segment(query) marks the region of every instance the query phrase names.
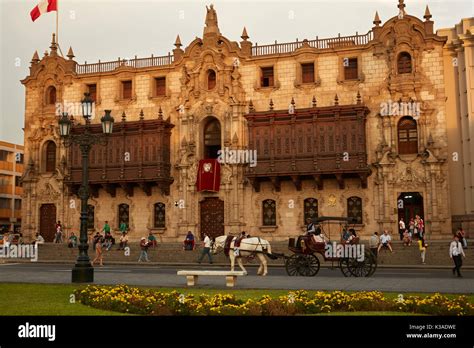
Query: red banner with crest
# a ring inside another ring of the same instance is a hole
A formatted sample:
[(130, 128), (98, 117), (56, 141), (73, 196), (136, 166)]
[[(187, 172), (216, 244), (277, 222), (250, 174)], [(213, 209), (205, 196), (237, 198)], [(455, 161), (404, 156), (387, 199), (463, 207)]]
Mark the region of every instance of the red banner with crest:
[(197, 180), (196, 184), (198, 192), (203, 191), (209, 191), (218, 192), (220, 188), (220, 165), (217, 159), (203, 159), (199, 161)]

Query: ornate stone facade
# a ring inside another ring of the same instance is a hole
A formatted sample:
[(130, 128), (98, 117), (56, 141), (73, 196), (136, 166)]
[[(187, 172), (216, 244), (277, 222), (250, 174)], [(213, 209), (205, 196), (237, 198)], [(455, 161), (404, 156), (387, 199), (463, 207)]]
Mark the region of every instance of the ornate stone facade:
[[(151, 231), (170, 241), (182, 240), (188, 229), (200, 234), (202, 214), (199, 203), (210, 197), (218, 197), (224, 204), (223, 216), (225, 233), (237, 233), (242, 230), (271, 239), (284, 239), (301, 233), (304, 228), (304, 199), (312, 197), (318, 200), (318, 216), (347, 216), (351, 197), (358, 197), (357, 206), (362, 209), (361, 222), (355, 226), (362, 236), (368, 236), (378, 229), (389, 228), (396, 234), (400, 210), (399, 197), (405, 193), (418, 193), (422, 198), (421, 212), (430, 238), (446, 238), (452, 229), (448, 189), (446, 109), (443, 70), (444, 38), (433, 33), (433, 23), (428, 10), (424, 21), (406, 13), (404, 2), (399, 1), (399, 14), (382, 24), (377, 14), (369, 34), (261, 46), (252, 45), (245, 27), (240, 44), (221, 35), (215, 9), (208, 7), (203, 37), (194, 39), (183, 51), (179, 35), (172, 55), (125, 61), (78, 65), (71, 49), (66, 60), (59, 56), (54, 39), (50, 51), (40, 60), (37, 54), (33, 57), (30, 75), (22, 81), (26, 88), (25, 141), (27, 172), (24, 177), (24, 232), (31, 236), (39, 230), (42, 204), (56, 204), (56, 220), (62, 220), (66, 231), (79, 231), (79, 200), (66, 186), (68, 153), (59, 140), (54, 105), (48, 103), (50, 87), (54, 85), (58, 102), (79, 102), (91, 84), (96, 88), (96, 115), (109, 108), (117, 122), (124, 111), (130, 121), (138, 121), (141, 109), (145, 119), (157, 118), (159, 108), (174, 126), (171, 135), (171, 174), (174, 179), (168, 195), (153, 186), (149, 195), (137, 188), (132, 194), (118, 187), (114, 198), (102, 188), (90, 202), (94, 207), (94, 228), (100, 230), (105, 220), (110, 221), (113, 228), (118, 229), (118, 206), (123, 203), (129, 204), (131, 239), (138, 239)], [(359, 178), (342, 178), (323, 177), (324, 186), (310, 178), (303, 178), (297, 189), (292, 181), (282, 180), (277, 189), (272, 181), (262, 182), (257, 193), (246, 175), (247, 165), (223, 165), (220, 191), (216, 193), (196, 192), (197, 163), (205, 154), (205, 128), (211, 118), (219, 121), (222, 147), (249, 149), (249, 135), (246, 116), (251, 110), (288, 110), (291, 100), (297, 109), (363, 103), (368, 109), (365, 137), (367, 164), (370, 169), (366, 187)], [(406, 140), (398, 127), (405, 114), (381, 114), (382, 104), (392, 102), (417, 103), (421, 112), (416, 117), (415, 128), (408, 131)], [(272, 199), (276, 205), (276, 226), (263, 226), (262, 201)], [(57, 147), (55, 172), (45, 170), (46, 153), (45, 145), (52, 140)], [(157, 201), (166, 204), (165, 228), (154, 228), (154, 205)], [(417, 147), (411, 153), (400, 153), (400, 141), (408, 140)], [(166, 76), (165, 92), (157, 95), (155, 81)], [(124, 98), (123, 81), (131, 81), (130, 97)], [(303, 75), (306, 70), (313, 71), (308, 81)], [(346, 69), (350, 67), (355, 77), (350, 78)]]

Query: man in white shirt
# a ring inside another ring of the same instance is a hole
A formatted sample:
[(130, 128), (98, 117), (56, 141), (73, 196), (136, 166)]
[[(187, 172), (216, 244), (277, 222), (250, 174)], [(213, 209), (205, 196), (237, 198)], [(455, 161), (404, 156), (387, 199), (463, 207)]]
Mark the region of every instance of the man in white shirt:
[(405, 223), (403, 219), (404, 218), (400, 218), (399, 224), (399, 228), (400, 240), (403, 240), (403, 235), (405, 231), (406, 227)]
[(392, 254), (393, 252), (391, 245), (391, 236), (389, 235), (387, 230), (384, 230), (383, 234), (380, 237), (380, 243), (377, 252), (379, 252), (382, 247), (385, 247), (389, 249)]
[(466, 255), (465, 254), (461, 243), (459, 240), (459, 236), (455, 235), (453, 240), (450, 245), (449, 254), (452, 259), (453, 259), (455, 267), (452, 269), (453, 275), (457, 273), (457, 277), (462, 277), (460, 270), (462, 266), (462, 257)]
[(202, 250), (201, 254), (198, 260), (199, 265), (200, 264), (204, 256), (205, 255), (207, 254), (210, 264), (212, 264), (213, 263), (212, 258), (210, 251), (211, 247), (211, 240), (207, 233), (204, 233), (204, 238), (203, 242), (204, 246)]

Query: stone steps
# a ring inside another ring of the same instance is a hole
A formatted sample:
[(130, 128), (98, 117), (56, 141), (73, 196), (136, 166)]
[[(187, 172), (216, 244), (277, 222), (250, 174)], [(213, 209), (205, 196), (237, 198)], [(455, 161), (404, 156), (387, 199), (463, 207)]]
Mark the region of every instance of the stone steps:
[[(168, 263), (195, 263), (200, 254), (200, 246), (193, 251), (183, 251), (181, 243), (160, 243), (154, 248), (149, 248), (148, 255), (150, 261)], [(382, 249), (378, 258), (379, 265), (417, 265), (421, 264), (420, 252), (416, 243), (409, 247), (404, 247), (400, 242), (396, 241), (393, 244), (394, 253), (390, 253), (388, 250)], [(73, 262), (77, 257), (78, 253), (77, 249), (67, 248), (66, 244), (60, 244), (47, 243), (39, 246), (38, 260), (43, 261), (69, 261)], [(452, 261), (448, 256), (449, 241), (435, 241), (429, 244), (426, 254), (426, 265), (451, 265)], [(125, 252), (116, 250), (118, 245), (113, 246), (112, 250), (108, 251), (104, 251), (104, 262), (137, 262), (140, 252), (140, 248), (138, 243), (130, 243), (130, 256), (125, 256)], [(292, 254), (288, 249), (286, 242), (272, 242), (272, 251), (275, 253), (282, 253), (288, 256)], [(467, 257), (463, 260), (465, 265), (474, 265), (474, 248), (464, 249)], [(229, 262), (222, 252), (213, 257), (215, 263), (227, 263)], [(284, 264), (284, 259), (281, 258), (277, 260), (269, 260), (269, 264)], [(89, 257), (95, 258), (95, 252), (89, 247)], [(203, 260), (204, 263), (208, 263), (207, 256)]]

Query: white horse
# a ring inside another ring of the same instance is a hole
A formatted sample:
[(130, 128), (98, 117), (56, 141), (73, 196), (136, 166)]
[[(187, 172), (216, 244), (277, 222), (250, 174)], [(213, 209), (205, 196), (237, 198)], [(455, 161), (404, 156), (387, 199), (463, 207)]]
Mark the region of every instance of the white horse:
[[(236, 256), (234, 252), (234, 244), (237, 237), (234, 237), (231, 242), (230, 245), (229, 255), (231, 263), (231, 271), (234, 271), (235, 261), (236, 257), (239, 266), (245, 274), (248, 274), (242, 263), (242, 257), (256, 255), (260, 261), (260, 265), (257, 274), (259, 275), (266, 276), (268, 272), (267, 269), (267, 261), (265, 255), (265, 253), (271, 254), (271, 247), (268, 241), (257, 237), (245, 238), (241, 240), (239, 251), (239, 256)], [(219, 248), (224, 248), (227, 237), (227, 234), (222, 236), (216, 237), (211, 249), (214, 255), (218, 252)]]

